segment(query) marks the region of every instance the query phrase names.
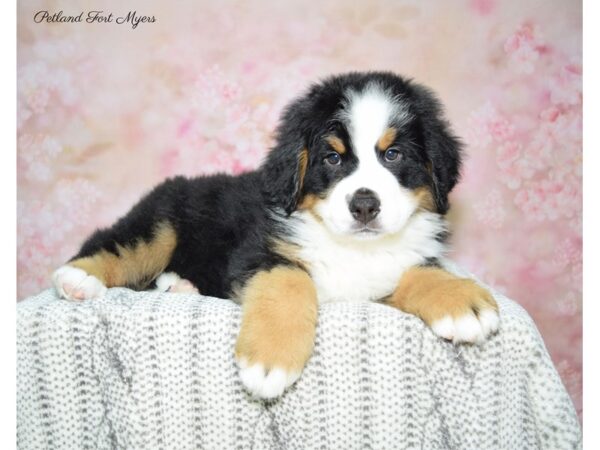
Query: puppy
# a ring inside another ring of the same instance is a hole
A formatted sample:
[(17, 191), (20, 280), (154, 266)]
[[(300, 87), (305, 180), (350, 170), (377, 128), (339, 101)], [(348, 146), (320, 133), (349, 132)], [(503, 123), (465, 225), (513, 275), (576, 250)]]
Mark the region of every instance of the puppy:
[(193, 178), (175, 177), (159, 185), (110, 228), (98, 230), (83, 244), (79, 253), (52, 275), (59, 295), (69, 300), (85, 300), (102, 296), (108, 287), (121, 286), (144, 289), (155, 284), (160, 290), (197, 291), (206, 295), (233, 299), (242, 305), (243, 317), (235, 352), (243, 383), (252, 394), (262, 398), (276, 398), (299, 377), (313, 349), (319, 303), (338, 301), (378, 301), (419, 317), (439, 336), (457, 343), (480, 343), (499, 327), (498, 308), (490, 293), (471, 280), (459, 278), (440, 267), (439, 259), (446, 251), (448, 195), (458, 180), (461, 157), (461, 144), (452, 134), (434, 95), (426, 88), (390, 73), (370, 72), (334, 76), (314, 85), (285, 109), (276, 133), (276, 144), (258, 170), (237, 176), (219, 175)]

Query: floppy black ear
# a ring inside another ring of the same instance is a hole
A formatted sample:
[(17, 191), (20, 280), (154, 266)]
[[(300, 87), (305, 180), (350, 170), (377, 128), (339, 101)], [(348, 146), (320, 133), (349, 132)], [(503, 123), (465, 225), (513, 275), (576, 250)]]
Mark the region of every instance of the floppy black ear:
[(302, 195), (302, 187), (308, 163), (308, 140), (306, 136), (307, 130), (302, 115), (303, 106), (302, 101), (297, 101), (289, 106), (284, 113), (276, 134), (276, 144), (267, 156), (262, 166), (263, 191), (271, 206), (280, 207), (289, 215), (294, 211)]
[(421, 124), (423, 144), (430, 167), (432, 182), (432, 187), (438, 212), (445, 215), (449, 208), (448, 195), (459, 180), (462, 157), (462, 143), (451, 131), (449, 123), (445, 120), (440, 102), (430, 90), (422, 86), (413, 84), (411, 87), (416, 95), (415, 105)]
[(271, 151), (263, 165), (263, 189), (272, 206), (280, 207), (289, 215), (294, 211), (301, 197), (301, 193), (303, 181), (308, 161), (308, 150), (299, 144), (292, 146), (277, 146)]

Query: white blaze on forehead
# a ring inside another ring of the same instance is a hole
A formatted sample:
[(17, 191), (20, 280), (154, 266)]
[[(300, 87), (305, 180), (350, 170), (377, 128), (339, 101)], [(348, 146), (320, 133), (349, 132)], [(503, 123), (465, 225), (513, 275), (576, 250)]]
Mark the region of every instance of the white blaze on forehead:
[(360, 94), (352, 93), (349, 97), (349, 129), (351, 136), (351, 140), (360, 162), (365, 159), (372, 159), (375, 154), (375, 144), (388, 127), (394, 111), (394, 106), (389, 97), (380, 90), (373, 87)]
[(377, 161), (375, 147), (378, 140), (391, 125), (401, 126), (409, 117), (409, 113), (401, 103), (397, 102), (396, 98), (377, 84), (370, 84), (361, 92), (353, 91), (349, 92), (346, 97), (346, 106), (343, 117), (347, 125), (354, 150), (360, 162)]

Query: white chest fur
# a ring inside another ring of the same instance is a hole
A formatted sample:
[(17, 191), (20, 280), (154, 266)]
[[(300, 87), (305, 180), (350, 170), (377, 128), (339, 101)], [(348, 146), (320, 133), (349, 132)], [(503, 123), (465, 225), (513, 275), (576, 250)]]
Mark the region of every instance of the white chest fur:
[(444, 244), (436, 240), (436, 236), (445, 230), (445, 222), (439, 215), (427, 212), (420, 212), (411, 217), (405, 227), (399, 232), (393, 235), (371, 240), (359, 240), (333, 235), (308, 212), (298, 212), (291, 217), (293, 222), (291, 241), (300, 246), (300, 258), (307, 263), (309, 271), (315, 283), (320, 302), (343, 301), (369, 301), (378, 300), (391, 294), (397, 285), (403, 272), (410, 267), (423, 263), (426, 258), (441, 257), (445, 249)]

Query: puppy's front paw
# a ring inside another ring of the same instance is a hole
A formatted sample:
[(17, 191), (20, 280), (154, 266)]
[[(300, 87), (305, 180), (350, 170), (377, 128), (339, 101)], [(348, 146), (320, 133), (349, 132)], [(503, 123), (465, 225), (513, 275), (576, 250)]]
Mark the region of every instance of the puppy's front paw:
[(458, 343), (482, 343), (489, 336), (498, 330), (499, 322), (498, 307), (492, 295), (484, 288), (469, 279), (456, 279), (443, 282), (428, 294), (435, 297), (429, 300), (432, 306), (431, 311), (423, 311), (423, 318), (431, 327), (434, 333), (443, 338)]
[(317, 313), (317, 299), (315, 287), (307, 273), (299, 269), (286, 267), (277, 267), (267, 271), (259, 272), (247, 282), (242, 295), (243, 311), (243, 318), (235, 349), (235, 355), (239, 367), (241, 380), (250, 393), (260, 398), (270, 399), (282, 395), (285, 389), (295, 382), (299, 377), (312, 352), (316, 333)]
[(68, 265), (64, 265), (55, 271), (52, 276), (53, 282), (59, 296), (68, 300), (77, 301), (100, 298), (104, 295), (107, 289), (102, 282), (95, 277), (87, 274), (84, 270), (74, 267)]
[(301, 371), (286, 369), (276, 366), (266, 367), (263, 363), (257, 362), (253, 363), (249, 363), (245, 357), (238, 357), (238, 364), (240, 377), (247, 390), (253, 395), (260, 398), (269, 399), (281, 396), (286, 388), (290, 386), (300, 377)]
[(309, 357), (312, 350), (314, 336), (312, 334), (300, 335), (291, 330), (287, 334), (283, 333), (275, 340), (271, 340), (267, 336), (254, 334), (243, 329), (238, 338), (236, 349), (236, 359), (238, 364), (241, 381), (249, 392), (256, 397), (267, 399), (275, 398), (282, 395), (285, 389), (292, 385), (300, 376), (305, 364)]

